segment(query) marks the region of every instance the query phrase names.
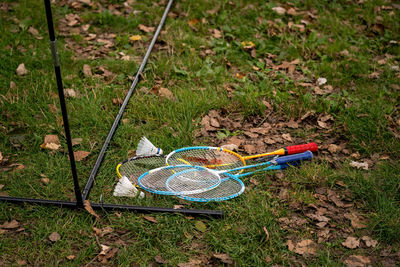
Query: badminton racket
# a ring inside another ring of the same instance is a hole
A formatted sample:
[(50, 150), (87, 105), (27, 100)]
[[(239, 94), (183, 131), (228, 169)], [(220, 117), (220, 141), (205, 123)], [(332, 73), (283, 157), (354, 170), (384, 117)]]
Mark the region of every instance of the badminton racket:
[[(158, 168), (147, 172), (141, 175), (138, 179), (138, 185), (144, 189), (150, 192), (163, 195), (188, 195), (200, 193), (208, 191), (219, 186), (221, 182), (221, 178), (220, 174), (224, 173), (241, 171), (246, 169), (255, 168), (266, 166), (263, 170), (275, 169), (279, 169), (282, 167), (277, 165), (282, 165), (303, 160), (312, 158), (312, 153), (308, 151), (309, 152), (282, 157), (266, 162), (253, 165), (243, 166), (226, 170), (215, 171), (204, 167), (193, 165), (175, 165)], [(248, 174), (248, 175), (258, 171), (257, 170)]]
[(316, 143), (312, 142), (313, 143), (285, 147), (271, 152), (256, 155), (242, 156), (232, 151), (223, 148), (202, 146), (181, 148), (169, 153), (166, 158), (166, 165), (172, 166), (173, 165), (195, 165), (220, 170), (230, 169), (246, 165), (246, 161), (252, 159), (275, 155), (282, 156), (290, 155), (308, 151), (314, 152), (318, 150)]
[(296, 161), (291, 164), (287, 164), (272, 166), (259, 170), (242, 174), (233, 175), (229, 173), (223, 173), (219, 174), (221, 177), (221, 181), (220, 185), (210, 190), (201, 193), (188, 195), (182, 195), (177, 197), (190, 201), (199, 202), (224, 201), (231, 199), (236, 197), (242, 194), (245, 190), (245, 186), (239, 178), (249, 175), (253, 174), (258, 171), (277, 170), (286, 168), (290, 166), (290, 165), (295, 166), (299, 165), (299, 161)]

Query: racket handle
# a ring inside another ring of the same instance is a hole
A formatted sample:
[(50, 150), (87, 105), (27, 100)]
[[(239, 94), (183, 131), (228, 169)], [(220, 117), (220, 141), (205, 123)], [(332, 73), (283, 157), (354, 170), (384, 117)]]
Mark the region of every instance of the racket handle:
[(284, 169), (290, 167), (295, 167), (301, 165), (301, 161), (295, 161), (287, 163), (280, 165), (275, 165), (280, 169)]
[(312, 159), (313, 156), (311, 151), (306, 151), (306, 152), (298, 154), (294, 154), (294, 155), (280, 157), (275, 160), (275, 162), (279, 165), (286, 164), (284, 163), (289, 163), (295, 161), (300, 161), (305, 160)]
[(286, 155), (289, 155), (301, 153), (307, 151), (316, 152), (318, 149), (318, 147), (316, 143), (315, 142), (311, 142), (311, 143), (299, 145), (289, 146), (285, 148), (286, 152), (285, 156)]

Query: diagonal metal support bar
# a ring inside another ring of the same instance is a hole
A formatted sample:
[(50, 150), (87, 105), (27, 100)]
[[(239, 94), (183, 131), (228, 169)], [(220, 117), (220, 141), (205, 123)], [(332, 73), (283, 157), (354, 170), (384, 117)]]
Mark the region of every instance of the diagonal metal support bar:
[(158, 36), (163, 26), (173, 2), (173, 0), (170, 0), (167, 5), (163, 15), (155, 33), (146, 53), (141, 64), (133, 82), (115, 119), (107, 137), (100, 152), (93, 168), (89, 177), (86, 185), (83, 190), (82, 197), (85, 201), (88, 197), (96, 176), (104, 158), (105, 153), (117, 127), (130, 98), (134, 91), (149, 57)]

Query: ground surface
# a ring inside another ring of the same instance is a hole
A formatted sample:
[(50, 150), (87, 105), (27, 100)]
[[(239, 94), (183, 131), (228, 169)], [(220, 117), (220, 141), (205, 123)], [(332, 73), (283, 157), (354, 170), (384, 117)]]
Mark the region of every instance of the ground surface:
[[(212, 265), (339, 265), (362, 266), (371, 265), (394, 266), (400, 264), (400, 165), (398, 160), (400, 156), (400, 69), (400, 5), (393, 1), (295, 1), (287, 2), (243, 1), (202, 1), (177, 1), (173, 6), (136, 91), (129, 104), (109, 149), (90, 196), (91, 201), (98, 201), (101, 196), (106, 202), (167, 207), (213, 209), (223, 210), (226, 215), (223, 219), (200, 218), (178, 215), (152, 214), (146, 215), (115, 212), (101, 213), (98, 220), (88, 213), (41, 206), (0, 204), (0, 265), (134, 265), (163, 264), (185, 266)], [(69, 200), (74, 199), (47, 32), (43, 3), (36, 1), (0, 2), (0, 137), (0, 195)], [(166, 2), (67, 0), (52, 3), (65, 88), (80, 181), (83, 187), (107, 134), (136, 72), (166, 6)], [(284, 146), (315, 141), (321, 149), (313, 161), (286, 171), (255, 175), (244, 180), (247, 188), (244, 194), (228, 202), (201, 204), (148, 194), (145, 199), (114, 198), (112, 192), (117, 180), (115, 169), (117, 163), (133, 155), (138, 141), (144, 135), (167, 152), (176, 148), (198, 144), (216, 145), (235, 144), (241, 154), (256, 154)]]

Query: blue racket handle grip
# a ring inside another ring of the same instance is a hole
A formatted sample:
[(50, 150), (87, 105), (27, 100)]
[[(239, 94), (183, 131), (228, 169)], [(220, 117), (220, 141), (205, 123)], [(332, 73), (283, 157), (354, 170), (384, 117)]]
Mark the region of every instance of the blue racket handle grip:
[(276, 165), (276, 167), (280, 170), (285, 169), (289, 167), (295, 167), (301, 165), (301, 161), (292, 161), (294, 162), (290, 162), (285, 164), (280, 165)]
[(280, 157), (275, 160), (278, 165), (283, 165), (281, 164), (289, 163), (295, 161), (299, 161), (311, 159), (312, 159), (313, 156), (312, 153), (313, 152), (307, 151), (306, 152), (298, 154), (295, 154), (287, 156)]

